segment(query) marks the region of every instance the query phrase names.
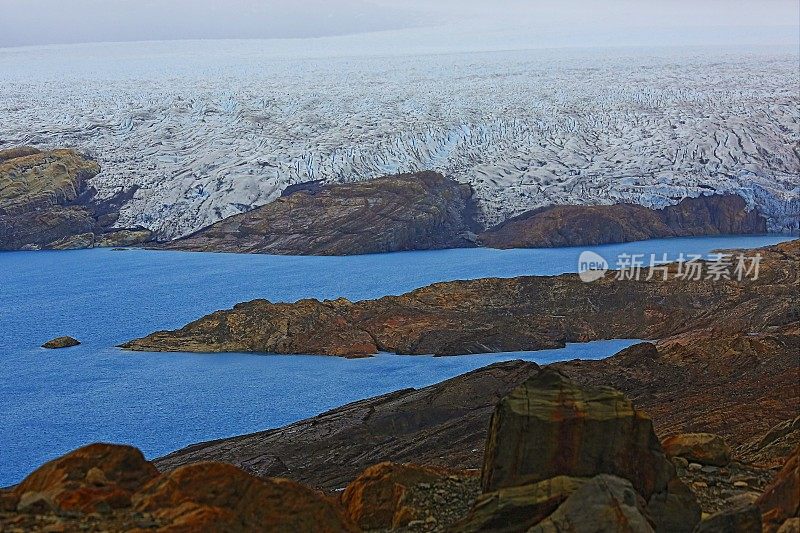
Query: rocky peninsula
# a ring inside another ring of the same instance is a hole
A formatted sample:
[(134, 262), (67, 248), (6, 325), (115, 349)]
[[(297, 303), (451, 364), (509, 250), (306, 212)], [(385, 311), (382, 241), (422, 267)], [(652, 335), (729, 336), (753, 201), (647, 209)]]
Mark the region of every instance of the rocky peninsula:
[(522, 277), (507, 279), (485, 279), (439, 283), (401, 295), (360, 302), (344, 300), (322, 301), (307, 299), (292, 303), (274, 303), (261, 299), (237, 305), (233, 309), (212, 313), (175, 331), (162, 331), (124, 344), (122, 348), (141, 351), (238, 352), (329, 355), (359, 358), (381, 352), (446, 355), (534, 350), (563, 347), (565, 343), (618, 338), (660, 339), (705, 328), (754, 334), (770, 332), (797, 321), (800, 240), (749, 252), (761, 254), (758, 279), (707, 279), (685, 279), (678, 276), (679, 263), (642, 272), (637, 279), (618, 279), (614, 272), (593, 283), (585, 283), (576, 275)]

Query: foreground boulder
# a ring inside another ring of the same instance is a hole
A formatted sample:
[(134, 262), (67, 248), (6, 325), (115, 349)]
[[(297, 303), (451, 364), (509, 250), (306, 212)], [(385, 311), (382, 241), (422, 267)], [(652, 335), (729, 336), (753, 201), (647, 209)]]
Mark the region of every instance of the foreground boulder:
[(720, 466), (727, 466), (731, 460), (731, 449), (722, 437), (707, 433), (676, 434), (663, 440), (662, 445), (666, 454), (670, 457), (681, 457), (689, 461), (703, 465)]
[(600, 531), (607, 533), (645, 533), (655, 531), (648, 519), (645, 502), (635, 490), (629, 481), (615, 476), (601, 475), (595, 477), (574, 492), (548, 517), (529, 529), (527, 533), (553, 533), (569, 531), (575, 533), (592, 533)]
[(795, 533), (800, 525), (800, 447), (797, 447), (783, 468), (777, 475), (772, 484), (766, 488), (765, 492), (760, 498), (757, 503), (762, 513), (764, 529), (767, 533), (779, 532), (784, 533)]
[[(583, 531), (576, 524), (593, 513), (612, 531), (647, 531), (650, 523), (656, 531), (690, 532), (700, 520), (700, 509), (692, 493), (676, 476), (675, 468), (664, 453), (648, 417), (636, 409), (622, 393), (607, 387), (581, 387), (554, 369), (544, 369), (515, 389), (499, 403), (492, 417), (486, 447), (482, 477), (483, 495), (479, 503), (494, 502), (496, 515), (482, 511), (477, 504), (462, 530), (488, 531), (493, 529), (474, 526), (476, 518), (486, 525), (502, 520), (501, 516), (526, 527), (550, 506), (556, 507), (541, 523), (540, 531)], [(588, 479), (603, 475), (587, 488), (579, 482), (552, 481), (560, 476)], [(619, 521), (614, 523), (614, 509), (620, 510)], [(508, 494), (509, 487), (517, 487), (520, 492)], [(537, 485), (551, 479), (551, 485)], [(513, 528), (508, 531), (522, 531), (526, 529)]]
[(610, 388), (583, 388), (556, 371), (545, 369), (514, 390), (500, 402), (491, 419), (483, 470), (483, 489), (487, 492), (505, 487), (530, 484), (560, 475), (575, 477), (590, 477), (603, 473), (629, 479), (640, 494), (647, 498), (666, 489), (668, 483), (675, 475), (674, 467), (666, 457), (654, 433), (651, 420), (636, 409), (622, 393)]
[(89, 512), (106, 511), (130, 506), (132, 494), (146, 483), (158, 475), (157, 469), (145, 459), (138, 449), (128, 446), (105, 444), (93, 444), (78, 449), (64, 456), (49, 462), (37, 469), (16, 487), (12, 493), (17, 501), (17, 510), (31, 512), (52, 510)]
[(349, 518), (364, 530), (404, 527), (413, 521), (423, 517), (407, 499), (407, 494), (410, 489), (421, 484), (429, 485), (440, 481), (453, 472), (444, 469), (408, 464), (400, 464), (385, 462), (368, 468), (358, 477), (350, 483), (342, 495), (342, 502)]
[(72, 337), (66, 336), (61, 336), (53, 339), (43, 344), (41, 348), (52, 349), (56, 349), (72, 347), (77, 346), (81, 344), (78, 340)]
[(322, 533), (354, 531), (354, 527), (335, 504), (313, 490), (286, 479), (275, 478), (260, 480), (231, 465), (219, 463), (199, 463), (178, 469), (153, 480), (133, 497), (134, 511), (152, 513), (169, 531), (211, 531), (244, 532), (264, 530), (277, 531), (318, 531)]

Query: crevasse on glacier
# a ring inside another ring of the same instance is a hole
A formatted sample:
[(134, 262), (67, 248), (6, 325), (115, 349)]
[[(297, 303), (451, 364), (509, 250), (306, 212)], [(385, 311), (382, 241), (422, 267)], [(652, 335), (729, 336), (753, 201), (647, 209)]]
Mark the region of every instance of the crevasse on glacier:
[(474, 186), (486, 225), (546, 204), (635, 202), (660, 208), (686, 195), (735, 191), (767, 214), (772, 231), (796, 231), (800, 212), (800, 102), (796, 52), (686, 49), (624, 50), (613, 54), (585, 51), (525, 51), (395, 57), (272, 58), (255, 55), (251, 46), (238, 55), (234, 44), (216, 55), (206, 42), (151, 56), (139, 55), (134, 43), (104, 48), (64, 63), (57, 47), (0, 53), (0, 65), (10, 75), (0, 89), (0, 143), (75, 147), (96, 156), (104, 169), (93, 182), (103, 197), (135, 185), (140, 189), (123, 210), (119, 225), (145, 225), (167, 238), (183, 235), (231, 215), (272, 200), (289, 184), (316, 179), (347, 181), (431, 168)]

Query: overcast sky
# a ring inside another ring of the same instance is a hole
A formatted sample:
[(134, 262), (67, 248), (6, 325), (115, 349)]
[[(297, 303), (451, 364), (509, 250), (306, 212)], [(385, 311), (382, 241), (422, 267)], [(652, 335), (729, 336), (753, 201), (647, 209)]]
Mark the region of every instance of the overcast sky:
[[(665, 44), (680, 44), (682, 34), (701, 41), (707, 27), (719, 39), (729, 28), (731, 45), (751, 36), (753, 41), (795, 38), (800, 18), (799, 0), (421, 0), (0, 0), (0, 46), (115, 41), (210, 38), (289, 38), (330, 36), (422, 26), (478, 25), (496, 33), (510, 26), (563, 36), (558, 45), (572, 42), (576, 45), (607, 42), (611, 36), (626, 32), (646, 34), (652, 30), (664, 33)], [(782, 28), (776, 33), (770, 28)]]

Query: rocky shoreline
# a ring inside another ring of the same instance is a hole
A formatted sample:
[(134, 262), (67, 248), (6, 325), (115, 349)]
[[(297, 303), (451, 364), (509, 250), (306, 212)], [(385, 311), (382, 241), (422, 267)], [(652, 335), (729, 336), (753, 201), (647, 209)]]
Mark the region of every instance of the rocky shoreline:
[(754, 334), (767, 332), (797, 321), (797, 285), (800, 281), (800, 240), (750, 252), (761, 254), (758, 279), (681, 279), (678, 275), (679, 264), (670, 264), (666, 281), (662, 270), (653, 271), (652, 280), (646, 270), (636, 279), (617, 279), (614, 272), (592, 283), (585, 283), (576, 275), (523, 277), (507, 279), (484, 279), (438, 283), (403, 295), (358, 302), (342, 299), (327, 301), (308, 299), (289, 304), (259, 300), (238, 304), (232, 310), (218, 311), (174, 331), (162, 331), (121, 345), (125, 349), (141, 351), (211, 352), (237, 352), (328, 355), (359, 358), (381, 352), (446, 355), (534, 350), (563, 347), (565, 343), (618, 338), (660, 339), (705, 328)]
[(156, 234), (145, 227), (117, 228), (121, 210), (135, 195), (136, 187), (121, 190), (111, 197), (100, 200), (91, 181), (101, 171), (97, 162), (70, 149), (42, 150), (30, 147), (0, 150), (0, 250), (64, 249), (145, 245), (153, 249), (291, 255), (349, 255), (464, 247), (515, 248), (578, 246), (627, 242), (654, 238), (730, 234), (767, 234), (767, 219), (738, 195), (726, 194), (671, 199), (675, 204), (658, 210), (634, 204), (598, 205), (557, 205), (530, 210), (487, 229), (478, 222), (480, 208), (471, 187), (431, 171), (380, 177), (364, 181), (345, 183), (310, 182), (290, 185), (277, 200), (222, 220), (183, 238), (158, 243)]

